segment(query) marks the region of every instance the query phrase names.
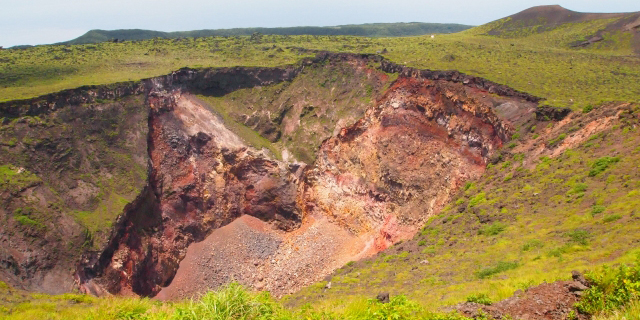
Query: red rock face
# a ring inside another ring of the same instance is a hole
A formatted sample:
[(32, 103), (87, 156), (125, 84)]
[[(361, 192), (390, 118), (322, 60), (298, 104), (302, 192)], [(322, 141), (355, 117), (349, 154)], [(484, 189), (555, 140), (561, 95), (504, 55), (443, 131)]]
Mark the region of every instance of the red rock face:
[[(153, 91), (148, 95), (150, 176), (148, 189), (127, 210), (118, 222), (110, 245), (100, 256), (83, 262), (77, 276), (83, 291), (99, 294), (104, 290), (113, 293), (153, 296), (162, 290), (160, 299), (188, 298), (232, 280), (281, 295), (320, 279), (346, 263), (381, 251), (398, 241), (412, 237), (427, 219), (440, 211), (463, 183), (482, 174), (488, 159), (513, 132), (507, 115), (499, 117), (495, 111), (519, 116), (533, 105), (514, 90), (515, 98), (487, 94), (486, 85), (496, 92), (512, 93), (512, 89), (457, 74), (426, 72), (404, 69), (397, 81), (356, 124), (345, 128), (321, 145), (315, 164), (308, 166), (280, 162), (247, 146), (198, 100), (182, 91)], [(425, 74), (438, 78), (443, 74), (451, 80), (428, 80)], [(340, 55), (339, 59), (370, 59), (366, 57)], [(249, 214), (257, 219), (236, 219)], [(194, 241), (200, 243), (187, 250)]]
[(443, 81), (422, 80), (413, 78), (400, 78), (383, 98), (379, 100), (376, 107), (369, 110), (364, 118), (351, 127), (343, 129), (339, 135), (326, 141), (319, 152), (318, 160), (308, 174), (304, 197), (306, 213), (332, 217), (338, 223), (357, 234), (373, 234), (375, 241), (371, 251), (377, 252), (400, 240), (411, 237), (427, 218), (440, 211), (463, 183), (482, 174), (487, 158), (495, 149), (499, 148), (511, 129), (492, 112), (491, 103), (482, 97), (481, 93), (468, 88)]
[(88, 279), (82, 287), (85, 291), (100, 294), (102, 290), (114, 293), (153, 296), (163, 287), (170, 283), (190, 243), (201, 241), (212, 231), (229, 223), (245, 213), (270, 222), (282, 230), (292, 230), (300, 224), (300, 217), (295, 202), (297, 175), (302, 172), (299, 167), (273, 161), (263, 154), (246, 147), (242, 140), (225, 128), (221, 121), (192, 97), (183, 95), (179, 92), (156, 92), (149, 95), (150, 119), (149, 148), (150, 162), (149, 201), (131, 206), (129, 215), (124, 218), (121, 234), (115, 237), (111, 246), (114, 251), (103, 255), (101, 263), (107, 265), (100, 278), (91, 281), (88, 275), (80, 276)]

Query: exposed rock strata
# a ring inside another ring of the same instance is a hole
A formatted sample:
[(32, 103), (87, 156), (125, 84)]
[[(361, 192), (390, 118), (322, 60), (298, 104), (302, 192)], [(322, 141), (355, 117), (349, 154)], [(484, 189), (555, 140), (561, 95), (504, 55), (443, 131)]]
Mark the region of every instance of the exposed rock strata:
[[(149, 182), (142, 194), (127, 206), (115, 225), (109, 245), (101, 252), (87, 254), (77, 269), (76, 279), (83, 291), (98, 295), (106, 293), (154, 296), (163, 290), (163, 298), (169, 299), (192, 295), (234, 279), (256, 288), (270, 290), (278, 295), (290, 292), (319, 279), (349, 261), (375, 253), (397, 241), (411, 237), (424, 220), (437, 213), (464, 182), (481, 174), (488, 159), (512, 134), (511, 115), (532, 115), (537, 98), (493, 82), (452, 71), (417, 70), (397, 65), (375, 55), (335, 54), (320, 52), (316, 58), (283, 68), (232, 68), (199, 70), (183, 69), (169, 75), (110, 89), (99, 87), (79, 89), (12, 104), (0, 104), (0, 114), (10, 117), (43, 114), (74, 104), (144, 92), (149, 113), (148, 124)], [(326, 140), (320, 148), (316, 162), (310, 166), (282, 162), (248, 146), (224, 126), (223, 122), (190, 93), (220, 96), (241, 88), (269, 85), (292, 79), (307, 66), (328, 60), (353, 61), (360, 65), (377, 65), (376, 73), (399, 73), (399, 79), (366, 113), (362, 119)], [(211, 249), (223, 244), (219, 231), (224, 226), (254, 235), (256, 243), (272, 243), (256, 263), (247, 261), (253, 255), (232, 249), (215, 252), (216, 261), (202, 263), (187, 256), (192, 243), (208, 243)], [(243, 215), (255, 217), (249, 229), (236, 225)], [(202, 286), (193, 286), (195, 275), (205, 275), (211, 282)]]
[(411, 237), (427, 218), (438, 212), (463, 183), (482, 174), (488, 157), (507, 140), (513, 129), (495, 115), (492, 109), (493, 105), (478, 92), (449, 82), (401, 77), (375, 107), (370, 109), (362, 120), (324, 143), (314, 167), (307, 173), (302, 202), (307, 213), (319, 214), (331, 217), (342, 226), (356, 234), (373, 233), (375, 238), (371, 252), (377, 252), (400, 240)]
[(99, 292), (98, 286), (112, 293), (131, 293), (148, 296), (156, 295), (162, 287), (170, 283), (190, 243), (202, 241), (210, 232), (227, 224), (245, 213), (272, 222), (282, 230), (290, 230), (298, 226), (301, 218), (295, 204), (296, 184), (301, 171), (299, 167), (270, 160), (264, 155), (248, 148), (241, 140), (226, 128), (218, 118), (196, 101), (178, 92), (154, 91), (149, 94), (148, 101), (150, 112), (149, 122), (150, 186), (152, 203), (142, 203), (137, 210), (134, 205), (110, 245), (110, 250), (106, 251), (88, 268), (79, 270), (79, 279), (90, 280), (92, 276), (101, 275), (97, 285), (90, 281), (81, 287), (88, 292)]

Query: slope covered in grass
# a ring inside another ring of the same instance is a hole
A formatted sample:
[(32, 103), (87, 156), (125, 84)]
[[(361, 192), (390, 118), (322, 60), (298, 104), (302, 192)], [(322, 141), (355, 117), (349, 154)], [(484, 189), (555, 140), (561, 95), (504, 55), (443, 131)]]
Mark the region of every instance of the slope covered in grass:
[(313, 50), (326, 50), (340, 52), (380, 53), (395, 62), (422, 69), (446, 70), (453, 69), (473, 75), (480, 76), (547, 99), (547, 103), (554, 106), (567, 106), (580, 109), (590, 104), (596, 105), (604, 101), (637, 101), (640, 94), (640, 56), (634, 54), (627, 32), (612, 36), (615, 43), (600, 48), (595, 46), (572, 48), (570, 44), (604, 26), (597, 20), (512, 39), (487, 35), (488, 29), (484, 26), (449, 35), (390, 38), (369, 38), (345, 36), (264, 36), (258, 38), (245, 36), (231, 38), (219, 37), (175, 39), (159, 39), (134, 42), (63, 46), (42, 46), (19, 50), (0, 50), (0, 101), (23, 99), (84, 85), (102, 84), (141, 79), (165, 74), (183, 67), (278, 66), (297, 62), (300, 58), (314, 55)]
[(408, 319), (441, 320), (466, 320), (457, 314), (431, 313), (403, 296), (394, 296), (389, 304), (382, 304), (375, 300), (364, 300), (350, 305), (341, 310), (317, 310), (310, 306), (294, 310), (288, 309), (271, 297), (268, 292), (258, 293), (251, 292), (238, 285), (233, 283), (214, 292), (207, 293), (197, 300), (166, 303), (144, 299), (110, 297), (106, 298), (95, 298), (83, 295), (69, 294), (54, 296), (25, 293), (8, 287), (0, 281), (0, 318), (17, 320), (30, 319), (72, 320), (77, 319), (108, 320), (198, 320), (203, 319), (232, 320), (243, 319), (247, 320), (270, 319), (274, 320), (339, 319), (362, 320)]

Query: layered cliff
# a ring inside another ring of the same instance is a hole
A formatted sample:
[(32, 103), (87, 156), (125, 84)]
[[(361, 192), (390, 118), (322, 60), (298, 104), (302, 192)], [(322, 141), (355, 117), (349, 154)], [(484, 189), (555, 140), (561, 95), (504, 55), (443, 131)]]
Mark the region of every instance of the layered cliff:
[[(143, 92), (148, 132), (146, 138), (147, 183), (135, 200), (125, 206), (107, 241), (102, 242), (98, 251), (86, 251), (74, 275), (82, 291), (94, 294), (132, 294), (170, 299), (191, 296), (233, 280), (280, 295), (291, 292), (328, 274), (345, 263), (379, 252), (397, 241), (410, 238), (427, 218), (439, 212), (463, 183), (482, 174), (490, 157), (512, 136), (514, 123), (533, 119), (536, 98), (495, 83), (458, 73), (410, 69), (390, 63), (378, 56), (321, 53), (314, 59), (303, 60), (299, 65), (273, 69), (249, 68), (198, 70), (184, 69), (167, 76), (127, 85), (132, 94)], [(65, 94), (21, 103), (31, 107), (1, 106), (2, 113), (16, 118), (38, 114), (53, 114), (65, 109)], [(250, 139), (246, 125), (268, 141), (264, 146)], [(97, 95), (84, 94), (83, 104), (95, 100)], [(340, 70), (339, 77), (326, 79)], [(260, 100), (268, 92), (268, 101)]]

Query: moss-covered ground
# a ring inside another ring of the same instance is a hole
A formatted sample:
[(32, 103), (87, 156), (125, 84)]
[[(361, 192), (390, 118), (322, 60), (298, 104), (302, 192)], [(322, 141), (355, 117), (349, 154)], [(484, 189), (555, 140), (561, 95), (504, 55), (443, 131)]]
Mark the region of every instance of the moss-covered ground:
[[(0, 186), (3, 209), (17, 222), (24, 226), (38, 226), (38, 232), (25, 233), (35, 237), (43, 237), (47, 232), (60, 243), (49, 243), (58, 250), (79, 252), (83, 249), (97, 249), (107, 240), (113, 223), (126, 204), (134, 199), (146, 183), (146, 154), (147, 111), (140, 97), (129, 97), (119, 101), (106, 101), (96, 104), (65, 108), (56, 113), (32, 117), (28, 116), (5, 121), (0, 127)], [(59, 224), (58, 218), (64, 216), (74, 219), (84, 231), (84, 239), (76, 239), (65, 233), (76, 228)]]

